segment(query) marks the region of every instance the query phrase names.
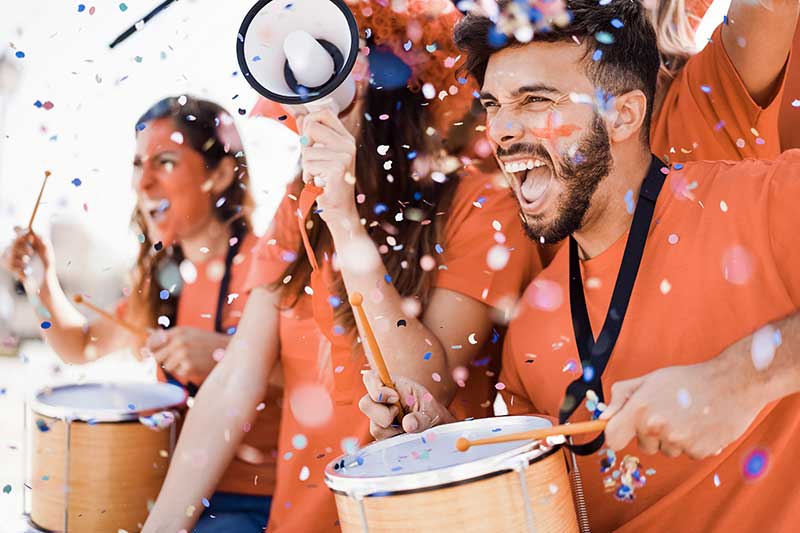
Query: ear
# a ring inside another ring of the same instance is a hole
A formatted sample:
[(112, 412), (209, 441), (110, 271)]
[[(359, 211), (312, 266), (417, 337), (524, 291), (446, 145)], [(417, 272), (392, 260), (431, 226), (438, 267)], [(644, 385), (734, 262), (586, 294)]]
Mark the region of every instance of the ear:
[(206, 182), (211, 184), (210, 191), (212, 195), (218, 195), (225, 191), (230, 186), (234, 179), (236, 170), (236, 160), (232, 157), (225, 157), (220, 162), (217, 167), (210, 172), (208, 179)]
[(609, 137), (611, 141), (617, 143), (622, 142), (634, 137), (638, 137), (645, 122), (647, 110), (647, 96), (640, 90), (635, 90), (616, 96), (614, 100), (615, 115), (609, 122), (608, 127)]

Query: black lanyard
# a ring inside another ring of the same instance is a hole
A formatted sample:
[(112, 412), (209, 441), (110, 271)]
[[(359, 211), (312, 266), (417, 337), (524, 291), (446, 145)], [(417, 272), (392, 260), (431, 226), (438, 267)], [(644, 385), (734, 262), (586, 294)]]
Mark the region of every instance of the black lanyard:
[[(582, 403), (587, 391), (592, 390), (597, 394), (599, 403), (605, 401), (601, 379), (619, 336), (642, 258), (657, 198), (663, 185), (665, 176), (661, 171), (665, 165), (653, 155), (647, 175), (642, 185), (619, 271), (606, 317), (596, 342), (594, 338), (587, 310), (579, 261), (577, 242), (570, 235), (569, 244), (570, 307), (575, 340), (584, 371), (583, 375), (569, 384), (559, 414), (559, 422), (564, 424)], [(600, 449), (604, 443), (604, 433), (587, 443), (569, 446), (578, 455), (589, 455)]]
[[(241, 224), (237, 221), (234, 228), (233, 235), (235, 242), (228, 247), (225, 260), (225, 268), (223, 276), (221, 280), (216, 305), (215, 322), (214, 326), (217, 333), (225, 333), (222, 323), (224, 306), (226, 302), (232, 274), (232, 269), (233, 261), (238, 253), (242, 242), (245, 237), (245, 225)], [(192, 382), (185, 383), (185, 385), (172, 374), (161, 368), (169, 382), (184, 387), (190, 396), (195, 396), (200, 388)]]

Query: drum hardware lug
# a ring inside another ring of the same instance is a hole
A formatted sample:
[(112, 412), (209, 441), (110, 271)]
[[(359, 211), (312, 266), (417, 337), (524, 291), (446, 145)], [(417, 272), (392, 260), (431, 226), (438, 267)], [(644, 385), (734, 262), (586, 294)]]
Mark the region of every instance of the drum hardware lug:
[(366, 514), (364, 504), (364, 494), (359, 492), (353, 492), (347, 495), (356, 500), (358, 506), (360, 518), (361, 519), (362, 531), (364, 533), (369, 533), (369, 528), (368, 523), (366, 518)]
[(65, 451), (65, 474), (64, 478), (65, 482), (64, 499), (65, 503), (64, 508), (64, 533), (68, 533), (69, 501), (69, 493), (71, 485), (70, 480), (70, 463), (71, 447), (70, 443), (71, 439), (71, 431), (72, 419), (68, 417), (64, 417), (65, 431), (65, 441), (66, 446)]
[(517, 472), (519, 478), (520, 486), (523, 498), (526, 517), (527, 528), (529, 533), (535, 533), (536, 529), (535, 529), (533, 512), (527, 485), (527, 480), (525, 474), (529, 464), (527, 460), (515, 463), (512, 468)]

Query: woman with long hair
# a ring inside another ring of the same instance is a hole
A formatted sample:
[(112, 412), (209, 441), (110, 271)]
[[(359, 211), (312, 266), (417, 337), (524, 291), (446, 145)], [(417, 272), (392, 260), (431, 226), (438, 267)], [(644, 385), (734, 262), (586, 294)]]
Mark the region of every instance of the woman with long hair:
[[(323, 467), (338, 455), (370, 441), (368, 420), (359, 413), (358, 402), (364, 391), (360, 374), (373, 363), (358, 337), (363, 327), (355, 318), (347, 299), (356, 292), (363, 294), (363, 304), (390, 372), (417, 376), (441, 402), (449, 403), (460, 386), (486, 373), (483, 345), (491, 343), (494, 309), (506, 312), (540, 263), (517, 221), (517, 207), (506, 188), (451, 157), (447, 140), (472, 101), (472, 87), (455, 76), (460, 60), (451, 42), (452, 27), (460, 15), (449, 1), (410, 1), (396, 11), (377, 3), (352, 6), (363, 41), (355, 69), (358, 93), (353, 104), (338, 115), (328, 110), (296, 114), (302, 148), (302, 174), (289, 188), (267, 235), (261, 240), (249, 283), (253, 288), (239, 328), (225, 356), (197, 396), (160, 495), (145, 525), (144, 532), (189, 530), (196, 517), (187, 512), (213, 488), (253, 415), (275, 360), (282, 362), (285, 398), (279, 445), (278, 474), (269, 531), (337, 531), (338, 527), (334, 498), (323, 482)], [(201, 471), (179, 458), (197, 451), (209, 458)], [(434, 397), (418, 399), (414, 413), (423, 419), (437, 415), (426, 409)], [(532, 169), (534, 161), (520, 161)]]
[[(247, 296), (243, 288), (257, 240), (252, 231), (249, 214), (252, 209), (247, 163), (242, 144), (231, 115), (215, 103), (187, 96), (165, 98), (148, 109), (136, 123), (136, 151), (134, 159), (133, 186), (137, 198), (131, 222), (139, 233), (140, 248), (129, 289), (117, 308), (117, 315), (150, 334), (144, 339), (102, 318), (89, 321), (74, 307), (58, 283), (52, 246), (33, 231), (19, 236), (11, 246), (4, 265), (21, 279), (46, 313), (51, 326), (41, 331), (45, 340), (64, 361), (75, 364), (85, 363), (125, 347), (154, 358), (159, 362), (158, 377), (186, 387), (193, 394), (216, 365), (238, 324)], [(225, 472), (216, 483), (196, 530), (201, 532), (222, 531), (260, 531), (267, 520), (275, 476), (275, 451), (279, 418), (280, 387), (273, 387), (258, 400), (266, 405)], [(38, 254), (44, 265), (45, 276), (37, 293), (29, 274), (30, 258)]]

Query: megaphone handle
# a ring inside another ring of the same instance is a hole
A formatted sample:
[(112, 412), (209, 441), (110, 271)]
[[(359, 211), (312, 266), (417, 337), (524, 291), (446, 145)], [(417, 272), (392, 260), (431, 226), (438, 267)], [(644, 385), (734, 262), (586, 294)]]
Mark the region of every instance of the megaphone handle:
[(329, 109), (333, 111), (337, 116), (340, 111), (334, 99), (331, 96), (327, 96), (320, 99), (305, 104), (305, 105), (309, 112), (315, 112), (320, 111), (325, 109)]

